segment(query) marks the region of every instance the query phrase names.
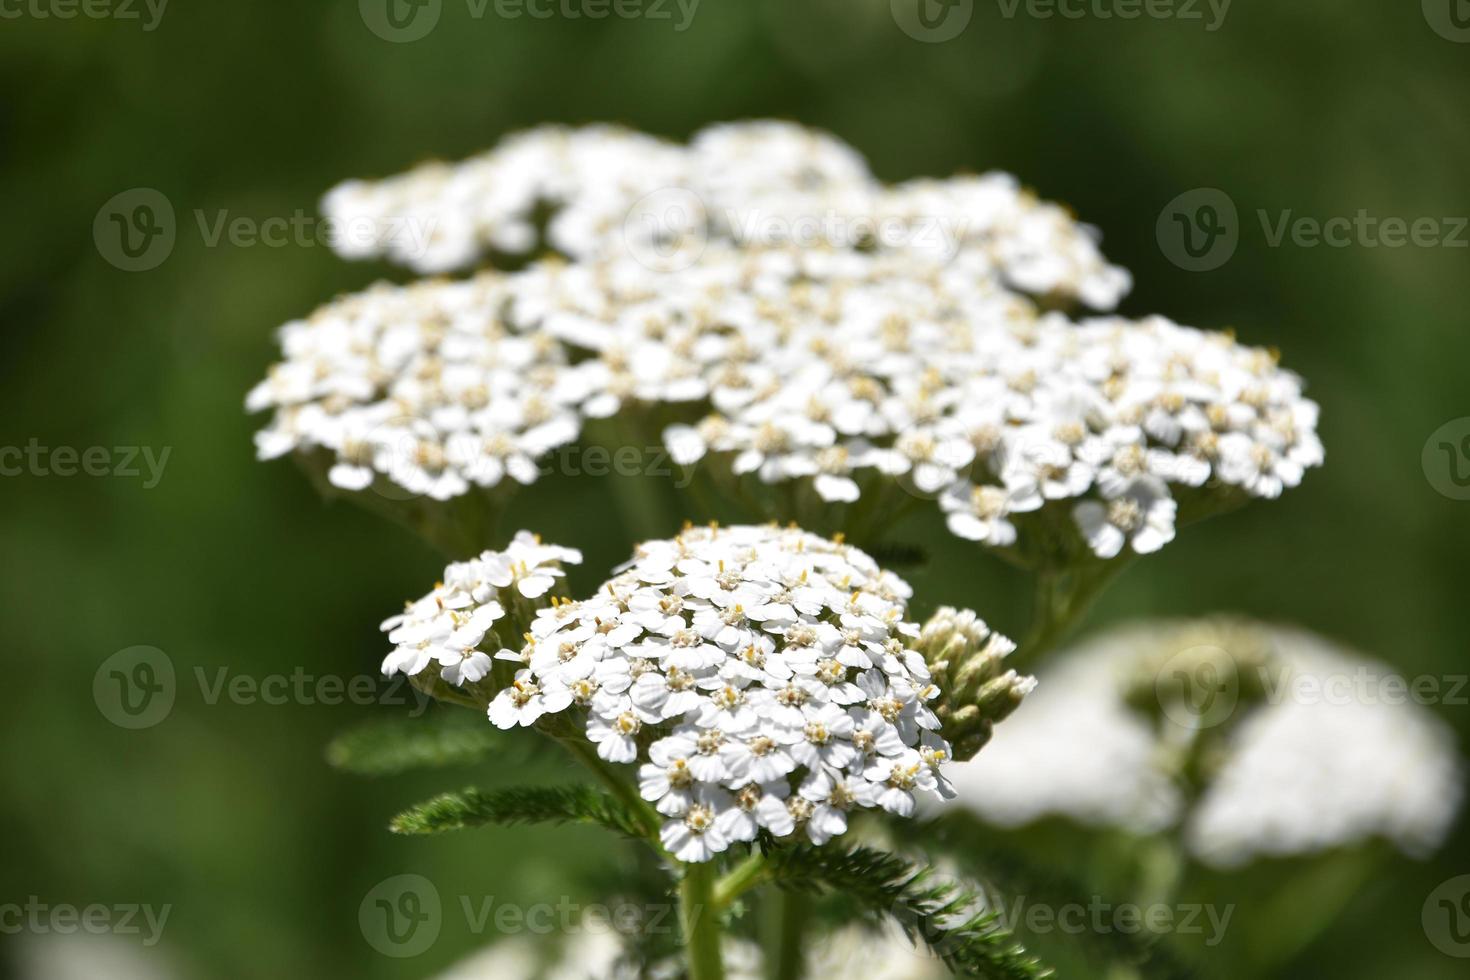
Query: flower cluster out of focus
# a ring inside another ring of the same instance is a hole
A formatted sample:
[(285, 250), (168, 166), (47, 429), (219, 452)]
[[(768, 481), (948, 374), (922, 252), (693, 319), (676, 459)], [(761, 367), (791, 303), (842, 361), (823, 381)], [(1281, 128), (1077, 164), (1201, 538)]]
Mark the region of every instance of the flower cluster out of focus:
[[(950, 794), (944, 773), (953, 753), (945, 728), (979, 748), (995, 723), (1015, 709), (1034, 682), (999, 666), (1011, 646), (971, 614), (948, 610), (926, 630), (906, 620), (909, 586), (852, 546), (776, 526), (688, 528), (675, 539), (640, 544), (632, 561), (586, 600), (548, 596), (565, 563), (581, 560), (577, 552), (541, 543), (523, 532), (506, 551), (450, 565), (436, 589), (382, 625), (396, 646), (383, 663), (385, 673), (404, 672), (431, 686), (441, 680), (486, 704), (490, 721), (502, 728), (538, 725), (588, 740), (606, 762), (636, 765), (640, 792), (665, 818), (661, 842), (680, 861), (701, 862), (764, 831), (777, 839), (799, 834), (818, 844), (845, 832), (853, 808), (879, 808), (903, 817), (914, 814), (917, 793)], [(931, 665), (954, 682), (946, 691), (936, 684), (924, 651), (943, 658)], [(501, 643), (507, 631), (524, 626), (523, 644)], [(496, 660), (508, 662), (509, 674), (491, 670)]]
[(1213, 866), (1231, 867), (1259, 857), (1311, 853), (1382, 838), (1413, 855), (1429, 853), (1441, 843), (1463, 800), (1463, 770), (1448, 729), (1423, 707), (1391, 693), (1401, 681), (1385, 666), (1303, 631), (1228, 619), (1191, 623), (1163, 622), (1125, 626), (1062, 653), (1042, 673), (1042, 683), (1023, 712), (1000, 729), (993, 750), (954, 771), (958, 804), (1001, 826), (1016, 826), (1049, 815), (1151, 835), (1182, 822), (1183, 836), (1192, 855)]
[(707, 242), (875, 249), (942, 261), (962, 250), (985, 257), (993, 279), (1032, 295), (1082, 301), (1094, 309), (1111, 309), (1132, 285), (1128, 272), (1107, 262), (1097, 249), (1096, 233), (1058, 205), (1040, 201), (1007, 173), (916, 180), (892, 186), (877, 182), (860, 153), (831, 135), (779, 120), (717, 124), (697, 132), (686, 147), (615, 126), (545, 126), (510, 136), (490, 151), (457, 164), (431, 163), (384, 181), (348, 181), (329, 192), (322, 205), (329, 222), (353, 234), (343, 235), (337, 248), (347, 258), (385, 257), (426, 274), (465, 269), (487, 255), (526, 256), (550, 249), (577, 261), (631, 251), (664, 268), (691, 263)]

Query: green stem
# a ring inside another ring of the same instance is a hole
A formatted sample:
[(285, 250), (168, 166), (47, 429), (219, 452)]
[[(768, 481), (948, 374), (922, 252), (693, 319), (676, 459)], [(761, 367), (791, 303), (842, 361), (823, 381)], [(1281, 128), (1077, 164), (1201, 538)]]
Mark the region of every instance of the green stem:
[(766, 980), (800, 980), (803, 971), (805, 946), (804, 938), (811, 911), (807, 896), (772, 888), (763, 898), (763, 923), (762, 927)]
[(763, 883), (769, 870), (765, 857), (758, 851), (753, 851), (749, 857), (727, 873), (716, 883), (713, 896), (714, 905), (722, 911), (743, 893)]
[(593, 773), (615, 797), (635, 814), (646, 836), (656, 849), (662, 850), (659, 841), (660, 818), (647, 801), (643, 800), (634, 787), (599, 757), (591, 744), (577, 738), (563, 738), (558, 740)]
[(679, 913), (689, 969), (689, 980), (723, 980), (724, 974), (721, 946), (721, 930), (719, 913), (715, 905), (715, 869), (712, 862), (684, 865), (684, 874), (679, 887)]
[(1129, 562), (1123, 557), (1111, 561), (1091, 563), (1074, 570), (1043, 569), (1037, 573), (1036, 595), (1031, 628), (1013, 656), (1012, 663), (1032, 665), (1052, 650), (1080, 620), (1104, 588)]

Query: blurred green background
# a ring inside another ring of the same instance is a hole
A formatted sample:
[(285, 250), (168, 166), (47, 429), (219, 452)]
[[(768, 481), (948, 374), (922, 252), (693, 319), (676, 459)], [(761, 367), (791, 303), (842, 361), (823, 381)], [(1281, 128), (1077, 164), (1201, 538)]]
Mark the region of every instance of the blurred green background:
[[(508, 18), (446, 0), (436, 29), (413, 43), (391, 43), (370, 32), (356, 2), (169, 3), (160, 18), (40, 18), (30, 0), (0, 19), (0, 174), (8, 233), (0, 275), (4, 445), (172, 447), (162, 479), (15, 476), (2, 479), (6, 706), (0, 714), (0, 901), (173, 905), (162, 946), (185, 977), (424, 977), (482, 943), (453, 915), (430, 952), (402, 962), (375, 954), (358, 930), (357, 905), (378, 880), (405, 871), (429, 874), (442, 892), (532, 901), (576, 892), (578, 866), (605, 852), (593, 831), (523, 830), (404, 840), (382, 830), (395, 810), (445, 787), (565, 774), (515, 766), (369, 781), (329, 770), (322, 749), (334, 733), (393, 706), (208, 703), (194, 675), (373, 675), (384, 649), (377, 622), (434, 580), (443, 560), (408, 535), (344, 504), (324, 505), (290, 463), (257, 464), (242, 396), (275, 357), (273, 328), (337, 294), (404, 271), (340, 261), (322, 243), (210, 247), (196, 219), (314, 216), (318, 195), (342, 177), (386, 175), (427, 157), (459, 158), (536, 122), (613, 120), (677, 139), (712, 121), (776, 115), (831, 130), (864, 152), (884, 179), (1004, 168), (1105, 231), (1105, 252), (1137, 277), (1125, 313), (1160, 313), (1278, 347), (1321, 404), (1328, 463), (1296, 492), (1197, 528), (1123, 577), (1088, 622), (1230, 610), (1299, 623), (1388, 661), (1407, 674), (1463, 674), (1470, 506), (1437, 493), (1420, 461), (1432, 431), (1470, 412), (1466, 247), (1271, 246), (1256, 215), (1444, 217), (1468, 214), (1470, 47), (1437, 34), (1419, 3), (1236, 2), (1215, 31), (1203, 20), (1039, 17), (982, 1), (958, 38), (923, 44), (897, 28), (888, 0), (702, 0), (686, 31), (673, 19)], [(1465, 974), (1422, 933), (1420, 905), (1439, 881), (1470, 870), (1464, 822), (1433, 862), (1394, 861), (1281, 976), (1439, 978)], [(581, 586), (626, 553), (625, 533), (609, 517), (606, 481), (557, 478), (520, 497), (509, 521), (588, 550)], [(92, 700), (93, 674), (112, 653), (142, 643), (165, 651), (179, 673), (178, 703), (163, 723), (135, 732), (113, 726)], [(1223, 189), (1240, 209), (1240, 247), (1222, 268), (1195, 274), (1172, 265), (1154, 236), (1165, 203), (1198, 186)], [(152, 271), (121, 272), (94, 245), (92, 221), (108, 198), (136, 186), (161, 191), (179, 217), (173, 253)], [(1011, 633), (1025, 625), (1028, 600), (994, 563), (966, 550), (963, 579), (922, 570), (911, 576), (926, 599), (967, 601)], [(1470, 708), (1435, 707), (1467, 742)], [(1225, 881), (1220, 901), (1245, 900), (1249, 887)]]

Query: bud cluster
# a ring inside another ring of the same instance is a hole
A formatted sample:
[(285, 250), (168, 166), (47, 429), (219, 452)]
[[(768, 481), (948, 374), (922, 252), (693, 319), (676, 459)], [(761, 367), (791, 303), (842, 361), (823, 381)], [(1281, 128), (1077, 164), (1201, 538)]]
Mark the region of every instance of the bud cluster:
[(1005, 658), (1017, 647), (1012, 640), (991, 630), (973, 611), (942, 606), (923, 627), (916, 647), (928, 662), (934, 682), (943, 692), (934, 707), (946, 739), (952, 743), (954, 759), (961, 762), (970, 759), (990, 740), (995, 724), (1007, 717), (1036, 686), (1036, 679), (1005, 667)]

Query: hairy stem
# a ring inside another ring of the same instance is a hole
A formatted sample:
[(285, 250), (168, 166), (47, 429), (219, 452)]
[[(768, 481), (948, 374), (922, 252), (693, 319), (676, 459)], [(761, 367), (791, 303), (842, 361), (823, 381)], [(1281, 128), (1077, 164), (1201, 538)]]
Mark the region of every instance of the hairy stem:
[(679, 914), (689, 970), (689, 980), (724, 980), (724, 967), (722, 958), (720, 916), (715, 904), (715, 868), (712, 862), (684, 865), (684, 874), (679, 887)]

